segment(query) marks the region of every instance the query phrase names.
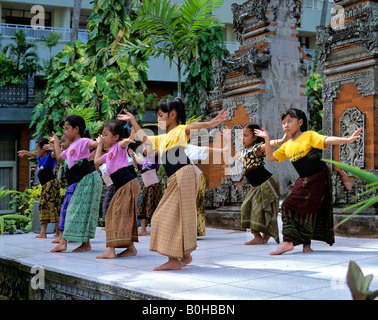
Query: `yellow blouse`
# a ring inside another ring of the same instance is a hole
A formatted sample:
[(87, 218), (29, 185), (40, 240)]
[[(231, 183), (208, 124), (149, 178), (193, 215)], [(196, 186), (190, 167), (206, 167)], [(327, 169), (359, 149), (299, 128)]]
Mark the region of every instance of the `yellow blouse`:
[(329, 145), (324, 145), (324, 141), (327, 136), (321, 135), (314, 131), (305, 131), (293, 142), (291, 139), (286, 142), (277, 150), (272, 154), (276, 158), (277, 162), (281, 162), (287, 159), (289, 159), (292, 163), (300, 159), (308, 154), (313, 148), (320, 149), (327, 149)]
[(172, 148), (180, 146), (186, 148), (188, 144), (190, 138), (190, 134), (186, 134), (185, 130), (187, 125), (179, 125), (172, 129), (168, 133), (155, 136), (148, 136), (148, 139), (151, 141), (153, 150), (158, 150), (160, 155)]

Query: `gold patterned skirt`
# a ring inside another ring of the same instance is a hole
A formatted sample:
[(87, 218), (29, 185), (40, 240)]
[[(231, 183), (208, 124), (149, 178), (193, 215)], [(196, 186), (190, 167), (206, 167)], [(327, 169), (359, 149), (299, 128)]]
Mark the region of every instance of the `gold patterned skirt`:
[(54, 179), (49, 181), (42, 186), (42, 189), (39, 206), (39, 215), (41, 224), (46, 223), (52, 223), (59, 222), (60, 213), (61, 207), (60, 188), (60, 184), (58, 179)]
[(197, 214), (196, 201), (198, 186), (198, 176), (193, 165), (186, 165), (177, 171), (168, 178), (166, 190), (159, 204), (152, 217), (151, 223), (150, 250), (155, 251), (163, 255), (175, 258), (182, 258), (193, 251), (197, 246), (197, 238), (196, 215)]
[(137, 204), (140, 188), (139, 180), (135, 178), (119, 188), (113, 197), (108, 208), (105, 220), (106, 232), (106, 247), (124, 248), (130, 245), (134, 242), (138, 242)]
[(204, 199), (206, 187), (206, 178), (204, 173), (199, 174), (199, 187), (197, 197), (197, 236), (205, 236), (206, 234), (206, 228), (205, 230), (206, 223), (205, 218), (204, 203)]

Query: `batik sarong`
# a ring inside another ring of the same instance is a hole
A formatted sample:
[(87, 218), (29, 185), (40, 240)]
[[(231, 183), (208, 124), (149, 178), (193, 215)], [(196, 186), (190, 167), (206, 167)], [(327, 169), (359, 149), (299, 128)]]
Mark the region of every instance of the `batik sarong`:
[(39, 216), (41, 224), (48, 223), (54, 223), (59, 221), (59, 217), (61, 208), (60, 187), (60, 184), (58, 179), (53, 179), (44, 184), (42, 187), (41, 195), (39, 205)]
[(167, 187), (159, 204), (152, 217), (151, 224), (150, 250), (174, 258), (182, 258), (193, 251), (197, 247), (196, 208), (196, 199), (198, 187), (198, 177), (194, 167), (191, 165), (186, 165), (169, 177), (167, 183)]
[(323, 241), (331, 245), (335, 242), (334, 236), (333, 225), (332, 194), (330, 176), (328, 166), (319, 172), (308, 177), (298, 179), (290, 193), (284, 201), (282, 205), (283, 233), (284, 241), (293, 242), (294, 245), (305, 244), (310, 244), (312, 240), (318, 240)]
[(241, 226), (244, 228), (249, 228), (253, 234), (253, 232), (261, 232), (270, 236), (278, 243), (280, 243), (277, 219), (279, 208), (280, 190), (278, 181), (275, 176), (271, 176), (269, 179), (260, 185), (255, 187), (251, 186), (251, 188), (247, 194), (241, 206)]
[(59, 222), (59, 231), (63, 232), (64, 231), (65, 219), (68, 206), (71, 200), (78, 182), (77, 182), (68, 186), (66, 190), (64, 200), (61, 208)]
[(160, 183), (161, 182), (159, 182), (146, 187), (145, 187), (142, 193), (138, 210), (138, 219), (145, 219), (149, 222), (151, 220), (152, 216), (158, 205), (162, 197), (162, 187)]
[(106, 190), (102, 206), (102, 218), (105, 219), (107, 211), (112, 199), (114, 196), (117, 190), (113, 183), (112, 185), (108, 186)]
[(137, 210), (137, 202), (140, 190), (140, 185), (137, 179), (135, 178), (119, 188), (113, 197), (108, 208), (105, 221), (106, 231), (106, 247), (124, 248), (130, 245), (134, 242), (138, 242), (138, 233)]
[(204, 203), (204, 199), (206, 187), (206, 179), (204, 173), (199, 174), (199, 188), (198, 190), (196, 204), (197, 202), (197, 236), (204, 236), (206, 235), (206, 231), (205, 227), (206, 223), (205, 218)]
[(77, 185), (67, 209), (63, 235), (63, 239), (68, 241), (87, 242), (89, 238), (94, 238), (95, 236), (96, 229), (99, 216), (99, 207), (103, 184), (99, 172), (95, 171), (84, 176), (84, 177)]

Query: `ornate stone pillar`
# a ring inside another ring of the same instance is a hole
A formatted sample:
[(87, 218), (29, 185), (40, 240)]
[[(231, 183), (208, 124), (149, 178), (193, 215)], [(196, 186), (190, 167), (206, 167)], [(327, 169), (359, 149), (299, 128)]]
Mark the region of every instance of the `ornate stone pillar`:
[[(267, 129), (273, 139), (282, 137), (281, 114), (291, 106), (302, 110), (307, 111), (307, 100), (304, 86), (309, 75), (311, 64), (311, 58), (304, 53), (297, 38), (297, 28), (300, 24), (301, 12), (301, 1), (291, 0), (256, 0), (246, 1), (243, 5), (233, 4), (232, 8), (234, 23), (234, 30), (240, 45), (239, 49), (225, 60), (215, 59), (213, 63), (213, 69), (215, 88), (213, 92), (202, 92), (201, 108), (206, 120), (214, 116), (222, 109), (229, 110), (230, 118), (225, 124), (232, 128), (236, 131), (247, 123), (254, 122)], [(211, 166), (199, 166), (207, 176), (207, 192), (206, 205), (217, 206), (221, 204), (236, 204), (241, 202), (248, 189), (248, 184), (244, 182), (234, 161), (230, 160), (229, 165)], [(289, 161), (282, 164), (267, 163), (267, 168), (277, 176), (280, 182), (282, 195), (286, 195), (298, 176)], [(235, 139), (236, 147), (241, 147), (240, 138), (238, 135)], [(229, 170), (230, 176), (224, 174), (226, 166)]]
[[(335, 0), (330, 24), (326, 27), (317, 27), (317, 42), (319, 54), (319, 59), (325, 78), (323, 84), (323, 106), (324, 110), (323, 125), (323, 131), (324, 135), (349, 136), (358, 128), (363, 127), (362, 139), (348, 145), (334, 146), (323, 152), (323, 158), (331, 159), (377, 173), (378, 163), (378, 101), (377, 97), (378, 79), (378, 67), (377, 63), (378, 45), (378, 1)], [(329, 164), (333, 176), (335, 213), (341, 214), (336, 216), (336, 220), (342, 220), (342, 207), (363, 200), (363, 198), (352, 199), (354, 196), (365, 190), (365, 184), (339, 168)], [(342, 226), (340, 233), (367, 235), (376, 234), (378, 208), (371, 208), (353, 221)]]

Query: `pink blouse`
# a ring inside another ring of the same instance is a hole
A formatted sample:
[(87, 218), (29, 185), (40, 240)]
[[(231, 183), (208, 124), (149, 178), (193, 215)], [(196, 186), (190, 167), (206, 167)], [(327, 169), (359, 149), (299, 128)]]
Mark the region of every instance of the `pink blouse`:
[(107, 171), (108, 175), (110, 175), (115, 172), (119, 170), (121, 168), (130, 166), (129, 165), (127, 149), (128, 151), (128, 145), (124, 150), (121, 146), (121, 142), (118, 142), (109, 148), (108, 152), (101, 156), (101, 159), (102, 163), (106, 163)]
[(85, 138), (80, 138), (71, 143), (69, 147), (61, 153), (61, 158), (67, 160), (68, 166), (70, 168), (74, 165), (76, 161), (89, 158), (90, 156), (90, 149), (89, 144), (92, 140), (93, 139)]

